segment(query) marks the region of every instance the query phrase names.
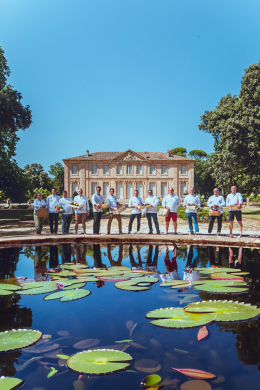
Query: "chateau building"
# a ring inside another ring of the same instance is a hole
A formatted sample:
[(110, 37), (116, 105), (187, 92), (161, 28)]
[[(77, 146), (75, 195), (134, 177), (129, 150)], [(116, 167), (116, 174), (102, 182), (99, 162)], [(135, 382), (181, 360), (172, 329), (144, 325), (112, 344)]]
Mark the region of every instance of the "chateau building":
[(168, 194), (168, 188), (173, 187), (175, 192), (178, 196), (183, 197), (185, 192), (189, 187), (194, 185), (194, 160), (189, 158), (172, 155), (168, 149), (167, 153), (159, 152), (135, 152), (130, 149), (124, 152), (99, 152), (91, 153), (87, 150), (85, 155), (64, 159), (64, 187), (68, 192), (68, 196), (72, 197), (74, 192), (82, 188), (85, 196), (89, 198), (95, 193), (95, 189), (97, 185), (101, 186), (103, 196), (108, 197), (110, 187), (115, 188), (115, 193), (118, 199), (129, 199), (133, 194), (135, 189), (138, 189), (140, 197), (146, 197), (148, 189), (152, 189), (154, 194), (161, 198)]

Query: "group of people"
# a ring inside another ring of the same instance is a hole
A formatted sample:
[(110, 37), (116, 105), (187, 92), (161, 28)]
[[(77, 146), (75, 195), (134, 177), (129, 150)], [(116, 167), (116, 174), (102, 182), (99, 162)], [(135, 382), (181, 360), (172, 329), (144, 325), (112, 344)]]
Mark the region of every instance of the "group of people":
[[(79, 189), (78, 194), (73, 200), (67, 196), (67, 191), (63, 190), (61, 199), (56, 193), (56, 189), (53, 187), (51, 195), (47, 197), (46, 202), (42, 199), (42, 194), (38, 192), (37, 197), (34, 201), (34, 217), (36, 233), (41, 234), (44, 218), (37, 216), (36, 209), (47, 207), (49, 212), (50, 232), (56, 234), (58, 230), (58, 215), (57, 206), (62, 207), (62, 233), (68, 235), (73, 213), (75, 213), (75, 231), (76, 235), (78, 231), (78, 226), (81, 222), (83, 229), (83, 233), (86, 234), (86, 218), (89, 214), (89, 206), (88, 199), (83, 194), (83, 190)], [(239, 225), (240, 237), (242, 236), (242, 216), (241, 209), (243, 202), (243, 198), (241, 194), (237, 192), (237, 186), (231, 186), (231, 193), (227, 196), (226, 203), (223, 196), (219, 194), (218, 188), (213, 189), (213, 195), (208, 200), (207, 205), (214, 210), (217, 210), (219, 215), (210, 216), (208, 233), (212, 232), (215, 219), (217, 218), (217, 235), (220, 235), (222, 227), (223, 206), (229, 207), (229, 219), (230, 237), (233, 237), (233, 223), (235, 216)], [(148, 195), (144, 202), (140, 196), (138, 191), (134, 190), (134, 196), (129, 199), (128, 207), (132, 209), (128, 227), (128, 233), (131, 233), (134, 220), (137, 218), (137, 234), (140, 230), (142, 213), (147, 219), (149, 230), (148, 234), (153, 234), (153, 228), (152, 221), (153, 221), (157, 235), (160, 231), (157, 214), (157, 207), (159, 203), (158, 197), (154, 195), (152, 190), (148, 190)], [(190, 235), (198, 233), (199, 229), (197, 217), (197, 211), (201, 204), (199, 196), (195, 194), (195, 189), (191, 187), (188, 195), (184, 197), (183, 205), (186, 209)], [(162, 202), (162, 207), (167, 210), (165, 218), (166, 226), (166, 234), (168, 234), (169, 226), (171, 219), (173, 222), (174, 230), (174, 234), (177, 234), (177, 209), (181, 204), (179, 197), (174, 194), (174, 189), (169, 187), (169, 194), (165, 196)], [(100, 224), (103, 210), (104, 198), (101, 194), (101, 186), (96, 186), (96, 192), (91, 199), (94, 220), (93, 227), (93, 234), (100, 234)], [(122, 234), (122, 223), (121, 216), (118, 212), (118, 208), (121, 206), (114, 194), (114, 189), (110, 188), (109, 195), (106, 200), (106, 206), (109, 210), (109, 218), (107, 228), (107, 234), (110, 234), (112, 221), (115, 217), (118, 221), (119, 233)], [(77, 203), (81, 208), (73, 208), (71, 202)], [(142, 205), (148, 205), (143, 209)]]

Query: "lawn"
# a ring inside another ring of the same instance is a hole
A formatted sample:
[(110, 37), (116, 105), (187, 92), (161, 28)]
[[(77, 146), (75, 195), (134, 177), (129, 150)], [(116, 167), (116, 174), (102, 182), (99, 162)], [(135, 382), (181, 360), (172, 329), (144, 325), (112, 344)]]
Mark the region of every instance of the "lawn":
[(0, 210), (0, 224), (4, 224), (8, 223), (17, 222), (21, 220), (31, 220), (33, 223), (33, 209), (20, 209), (22, 210), (16, 209), (12, 209), (10, 210)]
[(246, 218), (257, 220), (260, 220), (260, 208), (256, 207), (245, 207), (247, 208), (242, 208), (242, 215)]

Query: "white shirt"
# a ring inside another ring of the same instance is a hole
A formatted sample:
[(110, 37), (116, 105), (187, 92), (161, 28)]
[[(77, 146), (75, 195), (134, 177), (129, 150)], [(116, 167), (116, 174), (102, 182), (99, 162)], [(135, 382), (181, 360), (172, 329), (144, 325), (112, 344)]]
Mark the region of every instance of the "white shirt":
[(46, 205), (45, 201), (44, 201), (42, 198), (40, 202), (38, 199), (39, 198), (35, 199), (33, 203), (34, 209), (34, 214), (36, 214), (35, 210), (40, 209), (42, 205)]
[(87, 198), (79, 195), (75, 197), (74, 200), (75, 203), (81, 204), (83, 205), (81, 209), (73, 209), (75, 210), (75, 214), (87, 213), (85, 212), (89, 211), (89, 207), (88, 200), (85, 199)]
[[(187, 205), (188, 203), (192, 204), (196, 204), (199, 208), (201, 206), (201, 202), (199, 196), (194, 194), (195, 195), (188, 194), (190, 195), (185, 196), (184, 202), (183, 205)], [(190, 210), (186, 209), (186, 213), (197, 213), (197, 209), (193, 210)]]
[[(115, 195), (111, 196), (111, 195), (107, 197), (107, 205), (112, 207), (117, 208), (117, 199)], [(114, 212), (110, 209), (109, 208), (109, 213), (113, 213)]]
[[(138, 206), (142, 205), (142, 199), (141, 197), (137, 197), (133, 196), (135, 197), (131, 197), (129, 201), (128, 207), (133, 206)], [(132, 213), (130, 214), (141, 214), (141, 210), (134, 208), (132, 208)]]
[(157, 213), (157, 206), (159, 205), (159, 201), (158, 197), (154, 195), (150, 195), (145, 199), (145, 203), (148, 204), (150, 204), (154, 207), (149, 207), (144, 209), (143, 211), (146, 213)]
[(62, 214), (62, 215), (66, 215), (73, 214), (73, 209), (70, 205), (70, 204), (72, 201), (73, 200), (69, 197), (65, 197), (67, 198), (62, 197), (59, 201), (59, 206), (62, 206), (63, 210), (64, 210)]
[(213, 205), (217, 205), (219, 208), (221, 212), (222, 215), (224, 213), (223, 208), (225, 205), (225, 201), (223, 196), (221, 195), (216, 195), (218, 196), (213, 195), (208, 199), (207, 204), (208, 207), (212, 207)]
[(168, 194), (163, 200), (162, 202), (162, 206), (165, 208), (167, 205), (170, 209), (170, 213), (171, 212), (177, 213), (177, 209), (181, 204), (180, 200), (178, 196), (174, 194), (172, 195)]
[(46, 206), (48, 207), (49, 211), (49, 213), (56, 213), (55, 206), (57, 206), (59, 203), (60, 197), (57, 195), (52, 195), (51, 193), (51, 195), (47, 197), (46, 202)]
[[(99, 195), (96, 193), (92, 196), (91, 201), (93, 206), (96, 204), (104, 204), (104, 199), (102, 195)], [(102, 208), (100, 209), (96, 209), (93, 207), (93, 212), (101, 212), (102, 214), (103, 210)]]
[(170, 273), (165, 274), (167, 275), (161, 274), (160, 273), (160, 277), (163, 283), (164, 282), (165, 282), (173, 280), (180, 280), (180, 278), (177, 272), (178, 271), (173, 271)]
[(226, 206), (228, 206), (238, 204), (242, 204), (243, 202), (243, 198), (241, 194), (241, 193), (236, 192), (234, 196), (231, 192), (227, 197), (226, 202)]

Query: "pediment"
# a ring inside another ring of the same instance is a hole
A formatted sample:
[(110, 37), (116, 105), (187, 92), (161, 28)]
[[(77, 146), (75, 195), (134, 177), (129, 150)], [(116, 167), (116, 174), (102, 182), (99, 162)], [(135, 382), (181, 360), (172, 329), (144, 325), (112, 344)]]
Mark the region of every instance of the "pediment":
[(139, 153), (134, 152), (130, 149), (125, 152), (121, 154), (112, 160), (115, 161), (143, 161), (146, 159), (141, 156), (137, 154)]

